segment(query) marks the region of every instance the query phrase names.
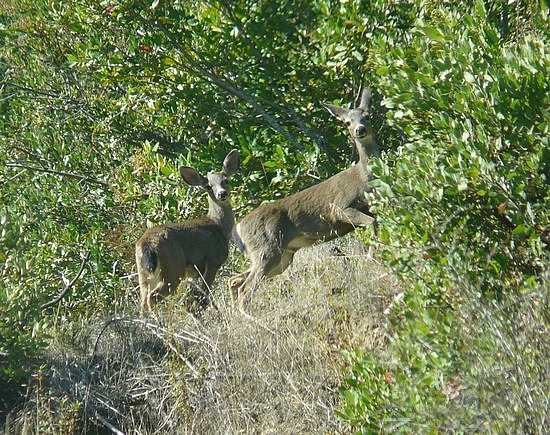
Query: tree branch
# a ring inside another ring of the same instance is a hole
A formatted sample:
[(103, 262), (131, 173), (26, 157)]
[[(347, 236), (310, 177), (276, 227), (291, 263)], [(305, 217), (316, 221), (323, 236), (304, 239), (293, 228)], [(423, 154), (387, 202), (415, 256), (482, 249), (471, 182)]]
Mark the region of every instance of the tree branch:
[(78, 279), (80, 279), (86, 265), (90, 258), (91, 252), (89, 249), (84, 256), (82, 262), (81, 267), (77, 274), (69, 284), (67, 284), (63, 290), (55, 299), (40, 306), (40, 310), (44, 310), (58, 303), (65, 297), (68, 292), (74, 285)]
[[(281, 105), (277, 105), (268, 101), (267, 103), (285, 112), (290, 118), (304, 133), (308, 137), (316, 143), (320, 149), (326, 153), (330, 158), (330, 154), (325, 139), (322, 135), (318, 134), (312, 129), (308, 127), (296, 110), (294, 106), (289, 104)], [(229, 0), (220, 0), (219, 2), (225, 10), (226, 14), (233, 23), (240, 31), (241, 36), (266, 70), (270, 69), (271, 65), (267, 58), (264, 57), (261, 52), (250, 38), (247, 33), (242, 22), (233, 11), (233, 6)], [(283, 92), (278, 88), (274, 88), (273, 90), (281, 101), (285, 101)], [(216, 2), (210, 2), (210, 4), (214, 6)]]
[(53, 93), (40, 90), (31, 88), (13, 83), (9, 82), (3, 82), (2, 85), (2, 89), (5, 89), (11, 87), (19, 90), (44, 96), (57, 99), (60, 98), (59, 94), (53, 94)]
[(170, 42), (176, 51), (187, 62), (187, 66), (173, 58), (179, 65), (211, 82), (227, 92), (244, 101), (250, 105), (260, 116), (262, 116), (273, 129), (281, 134), (295, 146), (301, 152), (305, 151), (303, 147), (289, 132), (285, 130), (277, 120), (263, 109), (255, 98), (249, 94), (240, 90), (217, 75), (196, 61), (192, 55), (188, 53), (183, 44), (179, 42), (175, 37), (162, 23), (148, 19), (137, 13), (132, 13), (132, 18), (137, 20), (146, 25), (161, 31)]
[(97, 184), (101, 185), (105, 187), (110, 187), (107, 183), (88, 177), (76, 174), (66, 172), (62, 171), (57, 171), (49, 169), (36, 167), (24, 164), (18, 163), (6, 162), (6, 167), (20, 168), (38, 172), (40, 172), (63, 176), (77, 179), (91, 183)]

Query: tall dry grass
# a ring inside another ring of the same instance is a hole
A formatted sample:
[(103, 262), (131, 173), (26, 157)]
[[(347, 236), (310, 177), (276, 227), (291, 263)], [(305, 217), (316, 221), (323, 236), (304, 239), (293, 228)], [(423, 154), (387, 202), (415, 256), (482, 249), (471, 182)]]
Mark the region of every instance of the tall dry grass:
[[(182, 300), (172, 299), (159, 306), (158, 318), (113, 317), (101, 322), (82, 321), (82, 325), (73, 325), (51, 346), (50, 359), (30, 385), (24, 403), (9, 416), (6, 433), (25, 430), (55, 433), (90, 433), (94, 432), (231, 434), (236, 433), (332, 433), (344, 430), (333, 410), (339, 406), (339, 387), (343, 370), (342, 350), (355, 348), (378, 349), (384, 346), (386, 323), (384, 312), (388, 305), (395, 286), (391, 276), (355, 238), (347, 237), (335, 242), (301, 250), (296, 256), (294, 264), (283, 274), (264, 283), (256, 292), (245, 313), (237, 311), (230, 302), (225, 287), (225, 278), (234, 272), (240, 259), (227, 264), (213, 291), (214, 305), (198, 318), (185, 312)], [(136, 305), (127, 309), (136, 314), (138, 298), (136, 292)]]

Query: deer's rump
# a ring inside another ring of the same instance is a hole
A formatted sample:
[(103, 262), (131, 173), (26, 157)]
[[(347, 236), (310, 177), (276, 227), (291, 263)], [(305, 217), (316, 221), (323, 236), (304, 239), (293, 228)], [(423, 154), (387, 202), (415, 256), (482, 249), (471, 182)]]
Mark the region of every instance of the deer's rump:
[(145, 243), (140, 247), (141, 251), (141, 257), (140, 259), (142, 268), (148, 272), (151, 273), (157, 268), (158, 262), (157, 252), (151, 243)]

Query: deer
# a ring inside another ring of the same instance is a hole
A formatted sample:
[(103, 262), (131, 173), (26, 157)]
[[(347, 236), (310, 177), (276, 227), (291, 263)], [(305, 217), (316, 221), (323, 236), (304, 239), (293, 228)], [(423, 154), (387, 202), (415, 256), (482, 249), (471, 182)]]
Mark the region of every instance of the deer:
[(294, 255), (300, 248), (341, 237), (359, 228), (365, 228), (375, 223), (375, 218), (370, 214), (365, 194), (370, 190), (368, 182), (373, 178), (368, 166), (371, 157), (380, 158), (380, 147), (375, 137), (370, 119), (371, 115), (372, 93), (367, 87), (362, 93), (360, 104), (357, 108), (351, 110), (328, 103), (321, 103), (330, 113), (345, 124), (355, 144), (359, 159), (357, 163), (318, 184), (284, 198), (260, 206), (247, 215), (237, 224), (233, 236), (238, 248), (248, 256), (252, 266), (243, 273), (234, 276), (229, 279), (229, 286), (233, 296), (238, 300), (240, 310), (247, 298), (251, 297), (256, 288), (264, 278), (270, 278), (281, 273), (292, 263)]
[(184, 166), (179, 167), (180, 175), (187, 184), (199, 187), (207, 192), (209, 208), (206, 216), (188, 220), (178, 223), (169, 223), (155, 226), (146, 230), (135, 246), (135, 255), (141, 295), (141, 313), (142, 317), (152, 310), (153, 302), (175, 291), (184, 279), (198, 279), (199, 283), (194, 288), (198, 307), (202, 309), (208, 305), (210, 289), (217, 272), (229, 256), (229, 243), (235, 222), (229, 188), (229, 182), (232, 175), (239, 169), (240, 159), (238, 151), (234, 149), (228, 153), (223, 162), (223, 169), (219, 172), (210, 172), (205, 177), (192, 167)]

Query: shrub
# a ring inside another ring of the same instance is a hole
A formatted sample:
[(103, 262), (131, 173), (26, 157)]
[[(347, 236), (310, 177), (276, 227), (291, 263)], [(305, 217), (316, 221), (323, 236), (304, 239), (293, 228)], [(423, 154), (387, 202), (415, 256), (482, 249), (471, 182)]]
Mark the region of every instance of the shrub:
[[(492, 430), (542, 430), (548, 398), (548, 340), (539, 331), (548, 331), (548, 237), (550, 95), (548, 33), (547, 23), (506, 40), (483, 3), (478, 2), (470, 7), (436, 8), (419, 20), (407, 44), (396, 44), (381, 37), (374, 56), (377, 87), (387, 97), (383, 103), (388, 109), (388, 124), (402, 131), (407, 140), (391, 155), (392, 163), (375, 162), (377, 195), (373, 197), (380, 223), (381, 254), (404, 279), (405, 293), (395, 306), (391, 333), (397, 364), (393, 366), (365, 359), (367, 369), (357, 373), (357, 362), (344, 392), (344, 409), (348, 409), (355, 397), (368, 397), (360, 420), (347, 419), (351, 427), (387, 429), (401, 424), (425, 429), (468, 430), (482, 427)], [(380, 395), (365, 396), (364, 389), (381, 387), (359, 382), (362, 376), (382, 373), (388, 369), (395, 386), (391, 405), (380, 403)], [(520, 343), (537, 354), (534, 360), (523, 358)], [(531, 391), (529, 411), (522, 408), (526, 390)], [(373, 421), (368, 409), (382, 409)], [(547, 11), (533, 10), (543, 18)], [(521, 385), (508, 381), (508, 375)]]

